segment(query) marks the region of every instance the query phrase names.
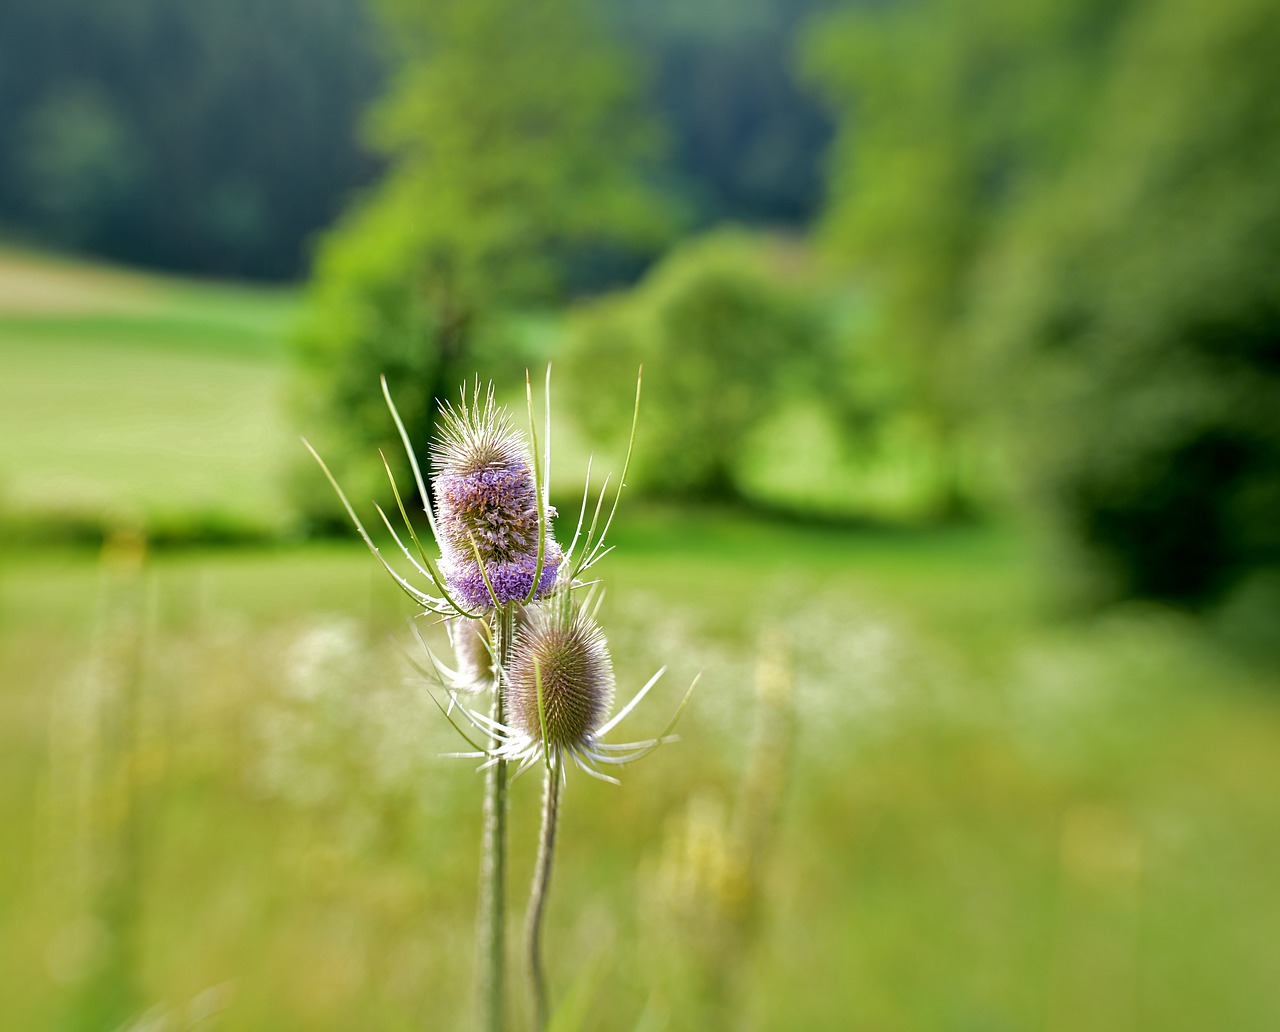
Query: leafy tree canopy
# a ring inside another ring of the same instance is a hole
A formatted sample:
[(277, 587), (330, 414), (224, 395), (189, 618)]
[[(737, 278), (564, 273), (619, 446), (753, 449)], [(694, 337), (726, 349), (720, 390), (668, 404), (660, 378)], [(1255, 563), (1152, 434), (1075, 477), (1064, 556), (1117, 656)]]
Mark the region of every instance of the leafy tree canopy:
[(1006, 425), (1016, 428), (1022, 466), (1035, 495), (1070, 541), (1095, 593), (1152, 595), (1196, 602), (1214, 598), (1250, 572), (1280, 565), (1280, 145), (1280, 20), (1266, 0), (1236, 0), (1208, 6), (1187, 0), (1154, 0), (1138, 8), (1120, 36), (1095, 117), (1059, 176), (1011, 219), (983, 272), (970, 329), (1004, 390)]
[(831, 16), (809, 37), (808, 66), (836, 111), (839, 130), (831, 164), (831, 201), (821, 227), (828, 246), (872, 286), (881, 354), (897, 361), (919, 404), (940, 414), (944, 432), (997, 423), (1028, 487), (1094, 597), (1141, 594), (1198, 602), (1213, 597), (1250, 571), (1277, 564), (1280, 503), (1276, 370), (1280, 367), (1280, 283), (1276, 273), (1280, 234), (1279, 24), (1268, 0), (1130, 0), (1120, 4), (1061, 0), (910, 0)]
[(335, 462), (391, 442), (386, 417), (375, 417), (379, 373), (391, 379), (419, 448), (429, 439), (436, 399), (448, 395), (479, 366), (508, 381), (518, 370), (497, 368), (485, 358), (520, 366), (510, 348), (485, 350), (481, 343), (501, 332), (504, 312), (554, 299), (570, 267), (597, 264), (629, 249), (653, 249), (671, 232), (670, 210), (644, 174), (657, 140), (639, 105), (635, 76), (585, 0), (439, 0), (430, 4), (384, 0), (380, 14), (398, 46), (398, 65), (387, 96), (372, 112), (368, 135), (391, 162), (386, 177), (355, 206), (321, 245), (312, 292), (311, 316), (299, 344), (305, 368), (299, 389), (307, 426), (328, 426)]

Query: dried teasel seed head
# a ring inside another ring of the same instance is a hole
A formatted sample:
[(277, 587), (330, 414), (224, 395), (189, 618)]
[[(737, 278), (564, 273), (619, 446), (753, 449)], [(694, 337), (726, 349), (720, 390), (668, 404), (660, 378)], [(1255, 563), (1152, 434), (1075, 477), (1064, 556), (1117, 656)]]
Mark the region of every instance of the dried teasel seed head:
[(505, 684), (508, 721), (518, 732), (554, 753), (587, 745), (592, 734), (604, 723), (613, 702), (614, 674), (605, 636), (589, 613), (570, 599), (567, 592), (531, 614), (527, 625), (517, 632)]

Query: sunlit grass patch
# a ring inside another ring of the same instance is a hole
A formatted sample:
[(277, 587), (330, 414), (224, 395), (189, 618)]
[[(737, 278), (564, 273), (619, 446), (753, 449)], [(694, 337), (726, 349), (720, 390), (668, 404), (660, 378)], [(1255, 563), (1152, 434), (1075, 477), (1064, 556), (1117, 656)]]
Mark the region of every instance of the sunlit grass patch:
[[(191, 283), (74, 267), (49, 273), (58, 288), (48, 306), (0, 313), (0, 515), (11, 521), (145, 522), (175, 524), (209, 513), (225, 522), (276, 528), (286, 519), (280, 472), (294, 439), (283, 413), (284, 347), (297, 303), (290, 292)], [(0, 263), (0, 280), (15, 274), (13, 258)]]

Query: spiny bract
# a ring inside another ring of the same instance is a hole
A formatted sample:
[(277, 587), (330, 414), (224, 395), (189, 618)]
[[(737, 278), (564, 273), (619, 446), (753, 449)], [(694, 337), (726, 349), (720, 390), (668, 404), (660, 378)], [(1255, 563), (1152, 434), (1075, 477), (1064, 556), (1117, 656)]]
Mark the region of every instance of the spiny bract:
[(586, 746), (610, 712), (614, 693), (614, 673), (604, 634), (585, 609), (575, 607), (565, 598), (535, 612), (516, 636), (506, 680), (508, 723), (516, 730), (553, 752)]

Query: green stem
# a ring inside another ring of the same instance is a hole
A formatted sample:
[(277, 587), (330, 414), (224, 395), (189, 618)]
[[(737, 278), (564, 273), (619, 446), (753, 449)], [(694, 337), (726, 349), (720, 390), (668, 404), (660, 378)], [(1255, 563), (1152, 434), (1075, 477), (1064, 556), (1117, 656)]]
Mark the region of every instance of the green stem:
[(530, 975), (535, 1011), (535, 1028), (540, 1031), (546, 1028), (548, 1017), (548, 1000), (541, 956), (541, 930), (549, 887), (557, 828), (561, 779), (560, 763), (556, 760), (546, 767), (542, 824), (539, 849), (532, 888), (530, 906), (526, 926), (526, 942)]
[[(481, 1027), (489, 1032), (501, 1032), (504, 1026), (505, 884), (507, 804), (507, 763), (500, 760), (488, 769), (485, 785), (479, 918), (479, 931)], [(507, 668), (515, 621), (514, 604), (507, 603), (496, 610), (495, 621), (498, 668), (503, 671)], [(505, 723), (505, 702), (501, 684), (495, 687), (490, 717), (499, 724)]]

